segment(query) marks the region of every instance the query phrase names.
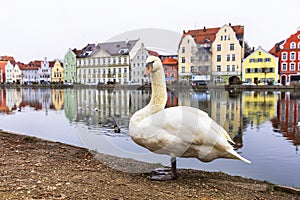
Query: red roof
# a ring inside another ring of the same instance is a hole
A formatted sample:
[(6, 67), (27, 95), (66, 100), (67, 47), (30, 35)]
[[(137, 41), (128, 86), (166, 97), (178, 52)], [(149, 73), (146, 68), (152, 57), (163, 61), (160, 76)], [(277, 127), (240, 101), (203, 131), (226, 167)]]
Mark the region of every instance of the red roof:
[(28, 65), (20, 62), (17, 62), (17, 64), (19, 67), (19, 69), (24, 70), (28, 70)]
[(177, 65), (178, 64), (178, 60), (174, 58), (166, 57), (168, 58), (165, 58), (162, 62), (163, 65)]
[(148, 53), (153, 56), (159, 57), (159, 54), (157, 52), (150, 50), (148, 50)]
[[(204, 27), (203, 29), (191, 30), (190, 30), (186, 32), (184, 31), (183, 35), (180, 41), (181, 44), (182, 39), (187, 35), (191, 35), (195, 40), (195, 42), (199, 44), (210, 43), (214, 42), (217, 33), (220, 29), (220, 27), (216, 28), (208, 28)], [(244, 26), (238, 25), (234, 26), (231, 26), (231, 27), (237, 35), (243, 35), (244, 33)]]
[(15, 60), (13, 56), (0, 56), (0, 60), (2, 61), (6, 61), (15, 62)]

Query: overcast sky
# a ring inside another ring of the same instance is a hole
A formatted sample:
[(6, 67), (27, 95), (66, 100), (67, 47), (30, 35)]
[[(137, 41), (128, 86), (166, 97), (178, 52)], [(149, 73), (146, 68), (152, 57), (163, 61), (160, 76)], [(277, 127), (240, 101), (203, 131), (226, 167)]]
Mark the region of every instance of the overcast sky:
[[(220, 27), (229, 22), (233, 25), (243, 25), (245, 29), (245, 40), (251, 46), (256, 47), (261, 46), (266, 50), (270, 50), (275, 43), (285, 39), (296, 32), (300, 24), (300, 0), (253, 0), (249, 1), (227, 0), (212, 0), (208, 1), (192, 0), (179, 1), (169, 0), (153, 0), (149, 1), (133, 0), (110, 0), (106, 1), (94, 0), (79, 1), (75, 0), (11, 0), (7, 1), (1, 0), (0, 21), (1, 26), (0, 37), (0, 55), (7, 55), (14, 56), (16, 60), (26, 63), (32, 60), (42, 60), (47, 56), (49, 61), (57, 58), (62, 59), (69, 48), (83, 48), (87, 43), (104, 42), (109, 41), (116, 36), (128, 32), (143, 30), (166, 30), (162, 37), (151, 33), (153, 44), (147, 40), (146, 46), (175, 49), (179, 43), (172, 37), (168, 37), (168, 32), (172, 35), (181, 34), (183, 30), (187, 30), (208, 27), (206, 28)], [(170, 47), (159, 47), (161, 40), (168, 40), (172, 43), (178, 43)]]

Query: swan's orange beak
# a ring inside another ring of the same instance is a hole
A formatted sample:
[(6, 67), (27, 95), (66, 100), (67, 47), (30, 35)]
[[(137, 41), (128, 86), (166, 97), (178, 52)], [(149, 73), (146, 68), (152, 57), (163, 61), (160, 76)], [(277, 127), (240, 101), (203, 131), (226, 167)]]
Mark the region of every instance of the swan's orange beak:
[(148, 63), (146, 65), (146, 69), (144, 75), (144, 77), (150, 76), (149, 75), (151, 72), (153, 68), (153, 62)]

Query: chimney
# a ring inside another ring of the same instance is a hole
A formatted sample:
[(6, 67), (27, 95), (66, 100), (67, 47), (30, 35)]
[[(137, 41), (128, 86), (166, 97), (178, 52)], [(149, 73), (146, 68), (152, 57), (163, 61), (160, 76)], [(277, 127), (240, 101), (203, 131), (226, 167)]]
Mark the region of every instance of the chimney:
[(229, 26), (231, 26), (231, 23), (229, 21)]
[(203, 31), (206, 32), (206, 27), (204, 25)]
[(183, 32), (184, 35), (186, 33), (184, 29)]

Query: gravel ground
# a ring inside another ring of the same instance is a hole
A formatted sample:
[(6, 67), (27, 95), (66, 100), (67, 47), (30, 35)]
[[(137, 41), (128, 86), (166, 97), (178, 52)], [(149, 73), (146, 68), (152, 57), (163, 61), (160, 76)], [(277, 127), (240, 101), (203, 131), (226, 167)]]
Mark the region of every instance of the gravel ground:
[[(85, 149), (50, 141), (41, 140), (33, 137), (26, 136), (0, 131), (0, 172), (1, 176), (0, 181), (0, 199), (120, 199), (206, 199), (204, 200), (212, 199), (216, 200), (223, 199), (276, 199), (285, 200), (300, 199), (300, 193), (298, 189), (278, 186), (265, 182), (236, 176), (232, 176), (218, 172), (207, 172), (203, 171), (182, 169), (178, 170), (179, 179), (170, 181), (151, 181), (148, 173), (137, 172), (128, 174), (124, 168), (143, 168), (147, 167), (151, 168), (157, 166), (126, 159), (116, 158), (101, 154), (94, 154)], [(118, 166), (122, 171), (115, 167), (112, 168), (108, 166)]]

